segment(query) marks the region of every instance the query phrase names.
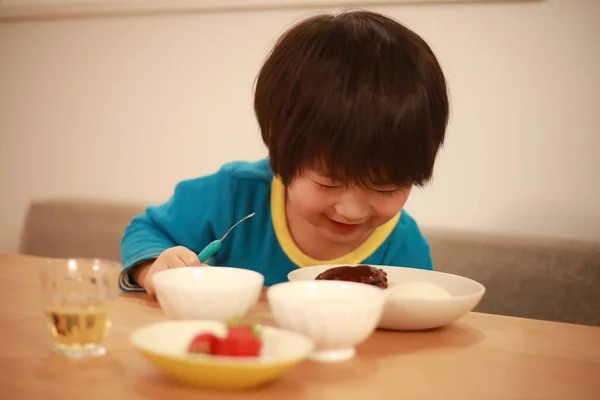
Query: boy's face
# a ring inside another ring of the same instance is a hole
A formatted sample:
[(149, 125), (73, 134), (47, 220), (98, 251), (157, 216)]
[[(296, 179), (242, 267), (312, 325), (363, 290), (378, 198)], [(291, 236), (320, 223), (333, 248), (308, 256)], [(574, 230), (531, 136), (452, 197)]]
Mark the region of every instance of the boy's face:
[(340, 244), (351, 244), (356, 241), (363, 241), (376, 228), (386, 223), (400, 211), (408, 199), (411, 188), (383, 187), (378, 187), (371, 190), (345, 187), (313, 170), (305, 169), (303, 174), (295, 178), (287, 190), (287, 202), (295, 214), (314, 228), (319, 240), (326, 240)]

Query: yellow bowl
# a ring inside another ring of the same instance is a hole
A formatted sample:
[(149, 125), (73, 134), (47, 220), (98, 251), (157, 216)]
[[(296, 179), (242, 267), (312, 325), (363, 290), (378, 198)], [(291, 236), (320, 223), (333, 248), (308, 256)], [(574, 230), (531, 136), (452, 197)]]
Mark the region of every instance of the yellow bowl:
[(180, 320), (152, 324), (135, 330), (130, 337), (130, 342), (136, 348), (158, 368), (180, 382), (202, 388), (218, 390), (241, 390), (251, 388), (273, 380), (306, 358), (312, 353), (314, 345), (311, 340), (297, 333), (267, 326), (260, 326), (263, 344), (263, 348), (260, 357), (216, 357), (205, 355), (187, 353), (187, 346), (195, 335), (202, 332), (211, 332), (217, 335), (225, 335), (226, 325), (216, 321), (190, 321)]

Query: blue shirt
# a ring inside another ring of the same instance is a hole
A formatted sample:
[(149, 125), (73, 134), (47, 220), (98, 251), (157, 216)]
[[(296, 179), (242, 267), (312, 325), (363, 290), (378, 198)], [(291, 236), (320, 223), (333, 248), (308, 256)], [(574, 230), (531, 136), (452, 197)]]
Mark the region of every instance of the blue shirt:
[(224, 241), (219, 252), (207, 264), (249, 269), (264, 274), (266, 286), (287, 281), (287, 274), (300, 267), (328, 264), (363, 264), (397, 266), (425, 269), (433, 269), (429, 246), (413, 218), (404, 210), (387, 223), (377, 228), (365, 242), (352, 252), (334, 260), (316, 260), (303, 253), (295, 244), (288, 230), (285, 214), (285, 188), (269, 167), (267, 159), (256, 162), (239, 161), (226, 164), (213, 174), (180, 182), (176, 187), (173, 195), (166, 203), (150, 207), (142, 214), (135, 217), (126, 229), (121, 244), (121, 257), (123, 265), (120, 282), (121, 289), (125, 291), (143, 291), (131, 278), (127, 271), (140, 262), (157, 257), (166, 249), (176, 246), (184, 246), (197, 253), (212, 241), (221, 238), (230, 227), (245, 216), (254, 212), (255, 216), (236, 227)]

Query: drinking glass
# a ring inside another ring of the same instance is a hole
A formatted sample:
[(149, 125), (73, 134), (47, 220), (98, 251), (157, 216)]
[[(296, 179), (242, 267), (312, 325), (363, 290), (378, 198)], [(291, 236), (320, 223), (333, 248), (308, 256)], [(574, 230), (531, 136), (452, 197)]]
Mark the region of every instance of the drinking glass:
[(119, 290), (118, 281), (121, 265), (113, 261), (94, 259), (52, 259), (42, 263), (40, 267), (40, 275), (42, 287), (44, 310), (52, 337), (55, 351), (64, 356), (71, 358), (81, 358), (104, 355), (106, 351), (105, 343), (110, 329), (114, 303)]

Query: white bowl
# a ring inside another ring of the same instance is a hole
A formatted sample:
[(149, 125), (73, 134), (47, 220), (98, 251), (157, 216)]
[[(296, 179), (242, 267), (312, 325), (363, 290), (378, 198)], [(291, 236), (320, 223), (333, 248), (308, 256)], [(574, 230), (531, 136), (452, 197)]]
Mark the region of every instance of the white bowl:
[(157, 298), (165, 314), (172, 319), (226, 320), (235, 317), (244, 317), (258, 301), (264, 282), (264, 276), (257, 272), (238, 268), (212, 267), (191, 267), (171, 269), (159, 272), (153, 277)]
[[(400, 330), (422, 330), (438, 328), (449, 325), (469, 312), (478, 304), (485, 292), (485, 287), (472, 279), (456, 275), (441, 272), (402, 267), (373, 265), (374, 267), (383, 269), (387, 274), (388, 281), (387, 298), (380, 322), (378, 326), (383, 329)], [(432, 283), (442, 288), (450, 294), (450, 298), (442, 299), (428, 299), (391, 296), (391, 290), (394, 286), (409, 282), (427, 282)], [(338, 265), (323, 265), (321, 266), (307, 267), (295, 270), (288, 274), (288, 280), (293, 281), (314, 281), (317, 275)]]
[(315, 342), (316, 350), (310, 358), (316, 361), (340, 361), (352, 358), (355, 353), (354, 347), (367, 339), (376, 328), (382, 312), (385, 300), (385, 291), (376, 287), (352, 282), (330, 281), (300, 281), (296, 282), (285, 282), (271, 286), (266, 292), (270, 308), (279, 326), (302, 334), (310, 338)]

